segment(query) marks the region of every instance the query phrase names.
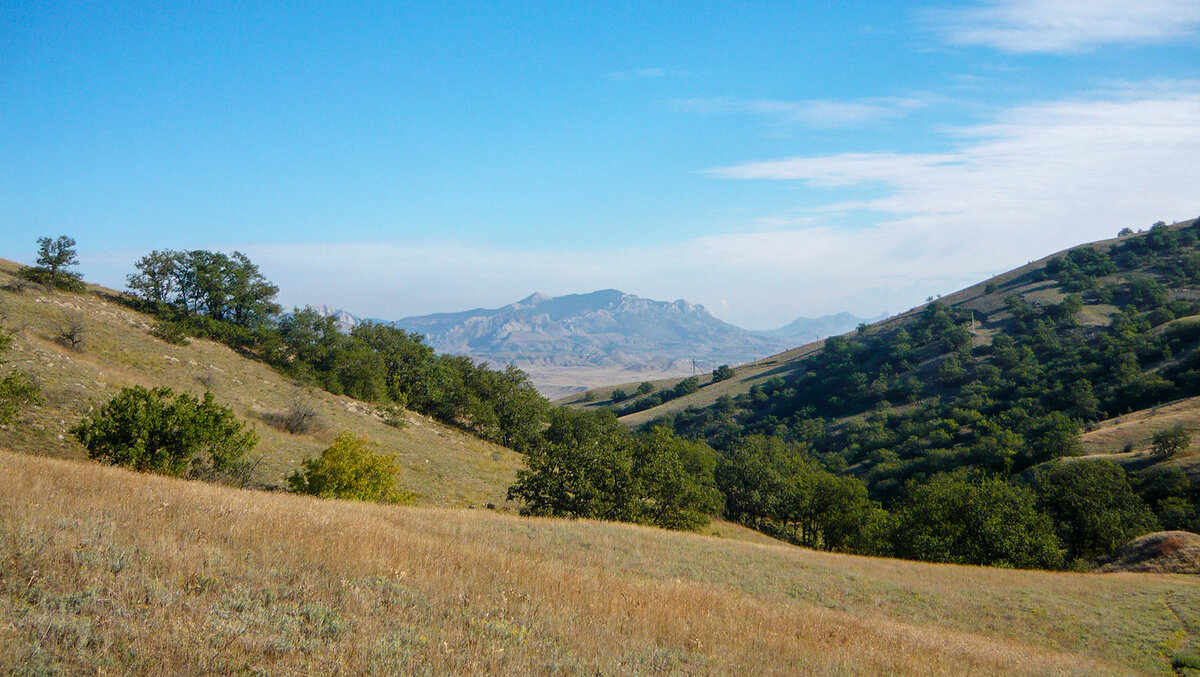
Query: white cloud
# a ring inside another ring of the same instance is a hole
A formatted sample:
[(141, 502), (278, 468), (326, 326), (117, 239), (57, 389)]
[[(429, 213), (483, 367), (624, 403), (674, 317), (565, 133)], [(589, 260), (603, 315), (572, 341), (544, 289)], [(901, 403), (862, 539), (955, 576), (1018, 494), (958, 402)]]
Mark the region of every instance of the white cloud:
[(986, 46), (1014, 53), (1061, 53), (1085, 51), (1105, 44), (1162, 42), (1194, 34), (1200, 26), (1200, 3), (1195, 0), (989, 0), (971, 7), (930, 11), (929, 18), (936, 29), (952, 44)]
[(817, 264), (833, 273), (848, 262), (863, 274), (850, 285), (865, 290), (894, 274), (910, 280), (929, 279), (929, 289), (937, 286), (928, 271), (938, 271), (949, 279), (959, 279), (973, 271), (998, 272), (1074, 244), (1110, 236), (1123, 226), (1142, 227), (1153, 221), (1192, 218), (1200, 209), (1196, 191), (1200, 178), (1200, 94), (1195, 83), (1175, 82), (1172, 95), (1161, 81), (1148, 86), (1139, 98), (1130, 86), (1091, 100), (1050, 102), (1019, 107), (983, 124), (952, 131), (956, 149), (937, 154), (854, 153), (755, 162), (709, 170), (713, 176), (730, 179), (766, 179), (796, 181), (811, 187), (860, 187), (868, 196), (852, 201), (830, 202), (815, 211), (828, 213), (864, 210), (891, 215), (888, 220), (863, 230), (824, 234), (832, 262)]
[(786, 101), (759, 99), (698, 98), (677, 100), (670, 103), (677, 108), (691, 112), (711, 114), (738, 114), (759, 116), (778, 126), (802, 126), (816, 128), (838, 128), (857, 127), (887, 119), (901, 117), (913, 110), (928, 106), (931, 100), (927, 97), (882, 97), (848, 101), (821, 99)]

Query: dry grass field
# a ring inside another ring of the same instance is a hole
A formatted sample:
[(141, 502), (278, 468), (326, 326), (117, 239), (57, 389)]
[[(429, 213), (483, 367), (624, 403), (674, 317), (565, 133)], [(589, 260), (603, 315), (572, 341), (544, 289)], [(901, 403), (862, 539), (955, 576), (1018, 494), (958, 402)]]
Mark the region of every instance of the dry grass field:
[[(304, 457), (316, 455), (343, 429), (368, 436), (379, 448), (396, 456), (404, 470), (405, 488), (416, 493), (420, 502), (461, 506), (503, 502), (506, 489), (513, 480), (521, 457), (511, 450), (487, 443), (409, 411), (404, 429), (387, 426), (377, 411), (364, 403), (292, 381), (266, 365), (247, 359), (222, 344), (198, 339), (185, 346), (172, 345), (149, 334), (155, 320), (113, 301), (114, 292), (94, 286), (85, 294), (49, 292), (33, 284), (20, 293), (9, 288), (18, 265), (0, 259), (0, 324), (15, 337), (13, 348), (6, 356), (10, 365), (31, 374), (42, 387), (45, 404), (28, 410), (16, 427), (0, 428), (0, 447), (19, 452), (68, 458), (82, 458), (85, 453), (68, 431), (85, 415), (89, 407), (106, 401), (124, 386), (167, 387), (200, 395), (207, 390), (259, 433), (261, 440), (254, 453), (262, 458), (253, 479), (264, 486), (279, 485)], [(316, 425), (305, 434), (290, 434), (267, 424), (269, 417), (285, 412), (296, 403), (316, 411)], [(74, 350), (54, 339), (59, 325), (78, 319), (83, 329), (82, 349)]]
[(608, 523), (524, 519), (483, 510), (384, 506), (242, 490), (134, 473), (98, 464), (0, 453), (0, 673), (11, 674), (622, 674), (1016, 674), (1043, 675), (1170, 674), (1173, 655), (1195, 650), (1200, 623), (1200, 580), (1189, 576), (1023, 572), (853, 557)]

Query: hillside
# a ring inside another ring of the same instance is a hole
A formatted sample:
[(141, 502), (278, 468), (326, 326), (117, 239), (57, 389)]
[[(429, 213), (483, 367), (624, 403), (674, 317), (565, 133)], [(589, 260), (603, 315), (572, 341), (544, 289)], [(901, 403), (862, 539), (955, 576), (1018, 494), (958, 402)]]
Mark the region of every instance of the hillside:
[(314, 672), (452, 674), (1015, 674), (1042, 675), (1170, 674), (1172, 657), (1196, 651), (1200, 582), (1190, 577), (1147, 574), (1078, 574), (982, 569), (820, 553), (783, 545), (759, 545), (608, 523), (516, 518), (486, 511), (391, 507), (248, 491), (140, 474), (87, 463), (0, 453), (0, 634), (0, 671), (153, 674), (189, 672), (290, 674)]
[[(411, 412), (405, 412), (406, 427), (399, 429), (386, 425), (376, 409), (364, 403), (292, 381), (262, 363), (247, 359), (222, 344), (194, 338), (187, 346), (172, 345), (149, 334), (156, 321), (115, 301), (116, 292), (93, 286), (84, 294), (50, 292), (33, 285), (16, 292), (15, 263), (0, 260), (0, 323), (15, 336), (10, 364), (32, 375), (41, 386), (46, 403), (28, 410), (19, 424), (0, 430), (0, 447), (20, 452), (69, 458), (84, 457), (84, 451), (67, 431), (94, 405), (102, 403), (124, 386), (169, 387), (198, 394), (211, 389), (218, 402), (230, 407), (262, 437), (254, 453), (262, 455), (253, 479), (264, 486), (277, 486), (306, 457), (317, 454), (343, 429), (366, 435), (383, 450), (396, 456), (403, 468), (405, 489), (416, 492), (422, 503), (461, 505), (502, 504), (521, 457), (509, 449), (488, 443)], [(294, 406), (309, 407), (316, 413), (316, 426), (305, 434), (291, 435), (267, 423)], [(55, 340), (59, 327), (77, 319), (84, 330), (81, 350), (74, 350)]]
[[(1095, 242), (1064, 250), (936, 300), (937, 305), (964, 313), (971, 333), (971, 349), (985, 355), (996, 336), (1013, 334), (1013, 315), (1006, 305), (1008, 297), (1016, 297), (1038, 310), (1060, 302), (1073, 293), (1083, 301), (1069, 330), (1092, 341), (1110, 326), (1119, 309), (1112, 301), (1098, 301), (1092, 292), (1068, 289), (1047, 271), (1047, 266), (1073, 252), (1105, 251), (1141, 234)], [(675, 415), (690, 407), (708, 408), (723, 396), (735, 398), (749, 394), (756, 386), (761, 389), (777, 376), (787, 382), (808, 370), (823, 353), (824, 341), (819, 341), (735, 367), (735, 377), (647, 410), (623, 416), (622, 420), (634, 426), (665, 416)], [(1151, 402), (1154, 406), (1143, 409), (1133, 404), (1129, 411), (1111, 412), (1112, 418), (1091, 419), (1082, 439), (1089, 449), (1105, 453), (1117, 452), (1132, 442), (1136, 450), (1147, 450), (1153, 432), (1176, 421), (1200, 430), (1200, 400), (1185, 396), (1177, 401)], [(1158, 267), (1165, 264), (1160, 260), (1152, 259), (1114, 271), (1092, 283), (1115, 288), (1133, 278), (1148, 278), (1161, 284), (1171, 300), (1191, 302), (1200, 297), (1194, 284), (1184, 281), (1172, 283)], [(864, 333), (854, 332), (844, 335), (852, 340), (886, 342), (900, 330), (910, 330), (920, 321), (929, 303), (869, 325)], [(629, 388), (628, 382), (561, 399), (560, 403), (575, 407), (622, 409), (608, 401), (613, 388)], [(894, 380), (910, 374), (930, 386), (941, 357), (934, 354), (906, 374), (896, 374)], [(1157, 333), (1184, 326), (1198, 318), (1183, 317), (1159, 322), (1155, 329)], [(1141, 370), (1150, 375), (1171, 364), (1150, 360)], [(679, 379), (666, 379), (653, 382), (656, 391), (672, 387)], [(1196, 222), (1188, 220), (1165, 229), (1177, 233)], [(845, 412), (832, 418), (835, 422), (852, 419)], [(932, 385), (925, 391), (940, 394), (938, 387)], [(702, 375), (701, 384), (709, 384), (712, 378)]]

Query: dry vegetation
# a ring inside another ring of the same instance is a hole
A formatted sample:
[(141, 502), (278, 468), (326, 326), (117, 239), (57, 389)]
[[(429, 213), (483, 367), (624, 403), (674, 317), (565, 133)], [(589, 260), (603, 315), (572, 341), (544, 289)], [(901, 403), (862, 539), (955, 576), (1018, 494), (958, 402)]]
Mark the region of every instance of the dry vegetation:
[[(262, 439), (254, 453), (262, 456), (254, 479), (265, 486), (277, 486), (306, 457), (316, 455), (343, 429), (368, 436), (379, 448), (396, 456), (403, 470), (404, 488), (417, 493), (421, 502), (454, 505), (500, 504), (520, 462), (517, 453), (479, 440), (411, 412), (405, 412), (406, 425), (402, 430), (385, 424), (384, 417), (371, 406), (300, 384), (213, 341), (193, 340), (187, 346), (173, 345), (151, 335), (154, 319), (131, 310), (112, 299), (113, 292), (94, 286), (85, 294), (50, 292), (37, 285), (26, 285), (23, 291), (14, 290), (16, 264), (0, 260), (0, 307), (5, 315), (1, 325), (15, 336), (8, 358), (11, 365), (32, 375), (42, 388), (46, 404), (28, 410), (19, 425), (0, 430), (0, 447), (26, 453), (69, 458), (83, 457), (85, 453), (68, 432), (94, 404), (105, 402), (123, 386), (165, 386), (199, 395), (207, 390), (255, 429)], [(64, 316), (79, 324), (84, 340), (74, 348), (60, 340)], [(295, 427), (298, 434), (289, 433), (285, 424), (299, 409), (311, 413), (311, 425)]]
[(1128, 574), (1099, 575), (1004, 571), (843, 556), (613, 524), (522, 519), (485, 511), (393, 507), (246, 491), (134, 473), (93, 464), (0, 453), (0, 672), (244, 673), (561, 674), (1101, 674), (1168, 673), (1172, 654), (1194, 649), (1200, 618), (1200, 583), (1190, 577)]
[(1115, 571), (1148, 572), (1157, 573), (1165, 571), (1192, 574), (1200, 574), (1200, 535), (1183, 531), (1167, 531), (1143, 535), (1131, 541), (1118, 550), (1100, 570), (1108, 572)]

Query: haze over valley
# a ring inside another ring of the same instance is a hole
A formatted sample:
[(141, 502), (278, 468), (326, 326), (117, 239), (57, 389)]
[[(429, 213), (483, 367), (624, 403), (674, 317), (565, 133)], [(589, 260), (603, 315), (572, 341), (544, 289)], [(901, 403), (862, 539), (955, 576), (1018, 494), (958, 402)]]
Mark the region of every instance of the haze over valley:
[[(767, 331), (748, 331), (714, 318), (704, 307), (679, 300), (668, 302), (648, 300), (612, 289), (552, 298), (538, 293), (503, 307), (379, 321), (421, 335), (439, 352), (469, 356), (500, 366), (513, 365), (527, 372), (540, 391), (552, 399), (605, 384), (662, 379), (710, 371), (719, 366), (741, 364), (832, 335), (840, 334), (882, 318), (864, 319), (845, 313), (817, 318), (798, 318), (783, 328)], [(347, 332), (363, 320), (342, 310), (319, 305), (318, 313), (337, 318), (340, 327)]]

